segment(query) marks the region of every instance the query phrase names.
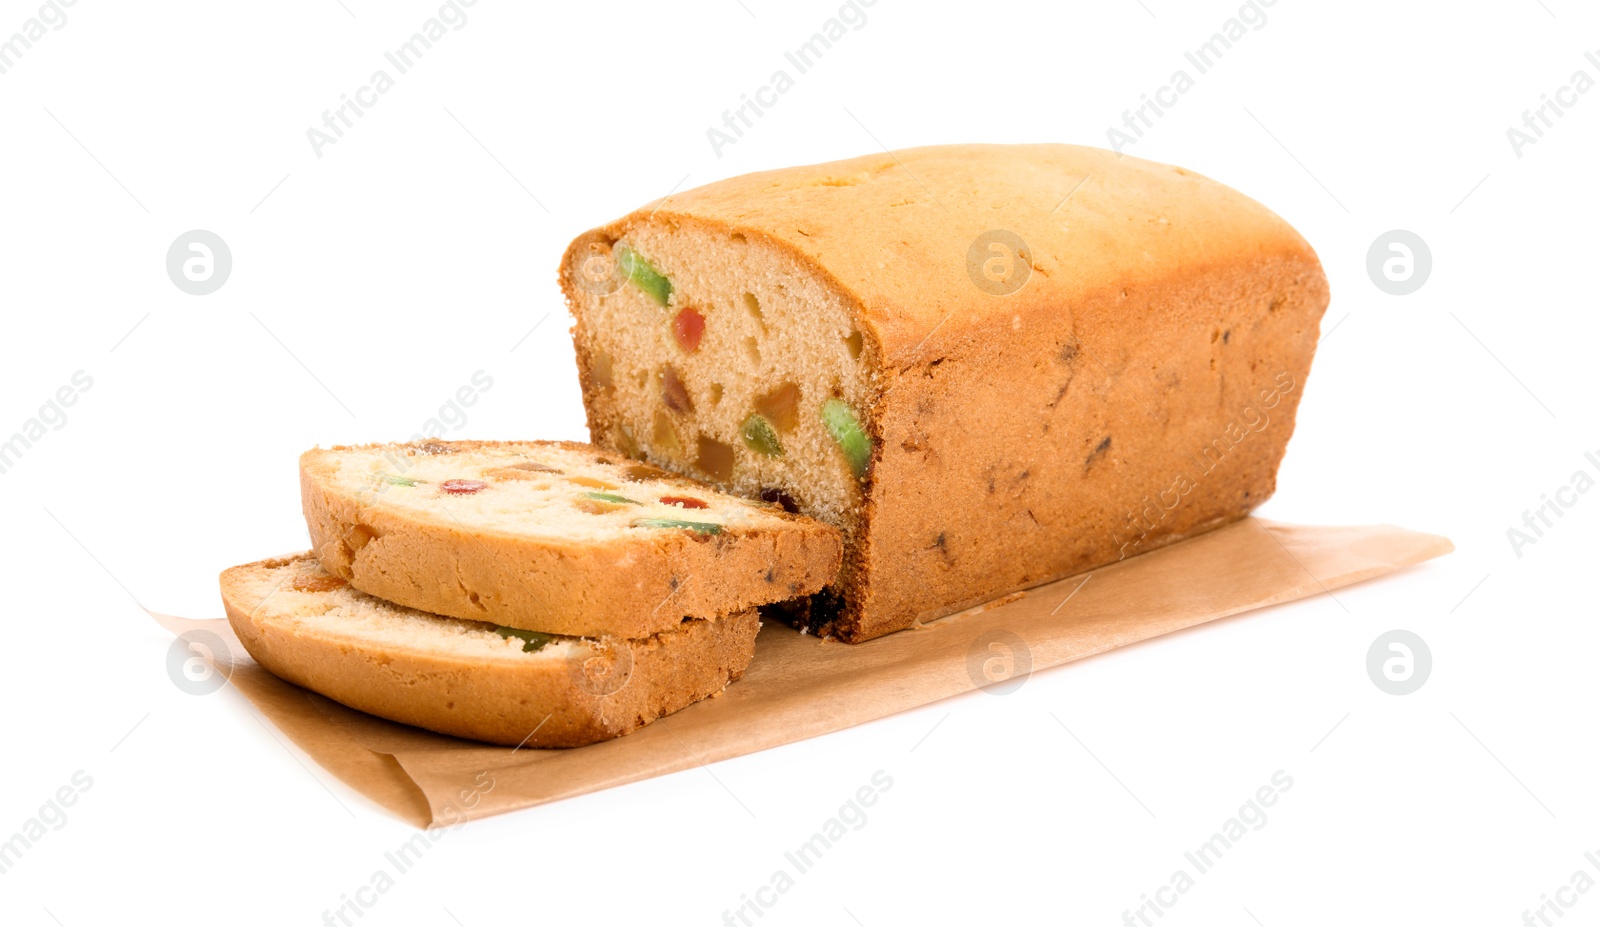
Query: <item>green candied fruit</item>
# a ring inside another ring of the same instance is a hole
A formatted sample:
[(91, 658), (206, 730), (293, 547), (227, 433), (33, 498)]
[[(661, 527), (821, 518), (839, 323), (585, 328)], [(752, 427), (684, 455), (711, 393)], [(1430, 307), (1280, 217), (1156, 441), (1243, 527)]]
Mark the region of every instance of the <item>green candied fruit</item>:
[(855, 476), (859, 478), (865, 475), (872, 457), (872, 440), (865, 432), (855, 414), (842, 399), (829, 399), (822, 405), (821, 416), (826, 428), (843, 452)]
[(770, 457), (783, 457), (784, 452), (776, 432), (771, 423), (759, 413), (753, 413), (745, 421), (740, 432), (744, 443), (751, 450)]
[(631, 523), (635, 527), (662, 528), (667, 529), (689, 529), (701, 534), (712, 535), (719, 535), (722, 531), (722, 526), (718, 524), (669, 518), (642, 518)]
[(582, 495), (586, 498), (609, 503), (637, 505), (642, 505), (642, 503), (612, 493), (598, 492), (587, 492)]
[(402, 487), (415, 487), (420, 481), (410, 478), (397, 475), (386, 474), (380, 477), (382, 481), (390, 485)]
[(545, 634), (540, 632), (510, 627), (498, 626), (494, 632), (506, 640), (514, 637), (523, 640), (522, 652), (537, 652), (555, 639), (555, 635)]
[(662, 307), (667, 306), (673, 290), (670, 280), (629, 246), (619, 244), (614, 248), (618, 266), (626, 278), (639, 287)]

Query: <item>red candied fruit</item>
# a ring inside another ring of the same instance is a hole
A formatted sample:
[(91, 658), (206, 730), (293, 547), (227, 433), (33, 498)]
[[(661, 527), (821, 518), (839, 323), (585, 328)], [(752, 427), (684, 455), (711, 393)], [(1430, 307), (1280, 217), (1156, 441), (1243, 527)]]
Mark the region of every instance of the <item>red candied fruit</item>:
[(660, 502), (664, 504), (681, 506), (686, 509), (706, 509), (710, 506), (704, 501), (690, 497), (676, 496), (662, 496)]
[(673, 330), (676, 340), (687, 353), (692, 353), (697, 350), (704, 330), (705, 322), (704, 317), (694, 309), (686, 307), (679, 312), (673, 321)]
[(476, 493), (486, 488), (488, 484), (482, 481), (466, 479), (451, 479), (440, 483), (440, 490), (446, 494), (463, 495)]

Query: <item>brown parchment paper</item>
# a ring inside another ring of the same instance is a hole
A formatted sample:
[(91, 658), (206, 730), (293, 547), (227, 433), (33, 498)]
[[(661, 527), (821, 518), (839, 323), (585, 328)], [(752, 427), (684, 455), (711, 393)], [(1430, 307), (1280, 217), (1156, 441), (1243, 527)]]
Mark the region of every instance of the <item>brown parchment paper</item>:
[(398, 817), (419, 826), (446, 825), (596, 791), (817, 736), (999, 682), (1008, 675), (1041, 670), (1237, 613), (1327, 592), (1448, 553), (1454, 548), (1446, 538), (1390, 526), (1326, 527), (1298, 526), (1248, 518), (1225, 528), (1094, 571), (1036, 588), (912, 629), (857, 645), (825, 642), (769, 622), (758, 637), (756, 656), (745, 677), (722, 693), (617, 740), (569, 750), (516, 749), (461, 740), (374, 718), (280, 680), (256, 665), (236, 641), (225, 619), (194, 620), (155, 615), (173, 634), (209, 630), (230, 652), (202, 655), (256, 706), (266, 722), (337, 778)]

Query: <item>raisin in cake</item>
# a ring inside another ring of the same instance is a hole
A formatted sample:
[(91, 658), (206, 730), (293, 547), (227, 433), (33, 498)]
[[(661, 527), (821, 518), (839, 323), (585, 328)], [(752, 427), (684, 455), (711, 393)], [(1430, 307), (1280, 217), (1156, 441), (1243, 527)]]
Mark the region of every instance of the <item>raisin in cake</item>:
[(574, 240), (561, 266), (592, 439), (626, 454), (788, 507), (839, 527), (847, 545), (839, 581), (812, 602), (811, 627), (860, 641), (1165, 544), (1243, 517), (1271, 494), (1330, 295), (1314, 250), (1285, 221), (1239, 192), (1188, 171), (1096, 149), (1061, 145), (960, 145), (915, 149), (738, 177), (669, 196)]

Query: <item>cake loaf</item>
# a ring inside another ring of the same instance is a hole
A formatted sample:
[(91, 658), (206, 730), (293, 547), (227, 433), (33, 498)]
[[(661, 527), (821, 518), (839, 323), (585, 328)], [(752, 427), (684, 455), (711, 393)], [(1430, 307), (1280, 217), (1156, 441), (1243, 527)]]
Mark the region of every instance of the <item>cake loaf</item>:
[(846, 538), (843, 565), (835, 582), (794, 616), (812, 630), (859, 642), (1242, 519), (1272, 493), (1330, 294), (1315, 252), (1287, 223), (1248, 197), (1193, 172), (1096, 149), (1059, 145), (959, 145), (915, 149), (737, 177), (669, 196), (574, 240), (559, 273), (570, 308), (588, 422), (594, 442), (836, 525)]

